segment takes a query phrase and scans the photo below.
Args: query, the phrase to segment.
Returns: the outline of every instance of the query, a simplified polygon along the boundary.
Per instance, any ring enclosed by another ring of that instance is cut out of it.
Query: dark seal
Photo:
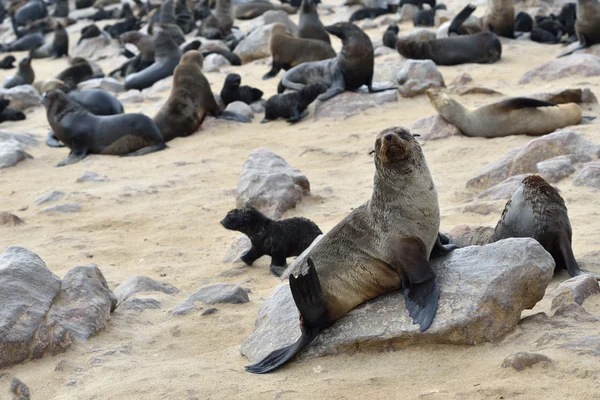
[[[30,51],[30,56],[33,58],[59,58],[63,56],[68,56],[69,44],[69,38],[67,33],[63,26],[59,23],[57,23],[54,32],[54,37],[52,42]]]
[[[330,38],[321,21],[317,11],[317,6],[320,2],[320,0],[302,0],[299,15],[299,22],[298,37],[303,38],[321,40],[329,44],[331,44]]]
[[[265,116],[261,123],[265,123],[282,117],[291,123],[297,122],[308,115],[306,109],[311,103],[315,101],[318,96],[327,90],[327,85],[319,83],[308,85],[297,91],[281,94],[274,95],[267,100],[265,104]]]
[[[264,93],[260,90],[246,85],[241,86],[241,77],[239,74],[229,73],[226,78],[222,89],[220,93],[221,98],[225,106],[236,101],[241,101],[249,105],[261,99]]]
[[[22,85],[30,85],[34,82],[35,78],[35,74],[33,69],[31,66],[31,57],[25,57],[21,59],[18,65],[18,69],[17,74],[4,83],[4,88],[7,89]]]

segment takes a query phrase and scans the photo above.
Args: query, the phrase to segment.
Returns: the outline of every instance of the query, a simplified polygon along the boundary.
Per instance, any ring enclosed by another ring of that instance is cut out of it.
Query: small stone
[[[519,82],[521,84],[529,83],[537,79],[546,82],[567,77],[590,77],[600,75],[600,57],[589,54],[574,54],[561,58],[557,58],[543,64],[537,66],[526,72],[521,78]]]
[[[25,222],[21,219],[15,215],[7,212],[0,212],[0,225],[13,226],[15,226],[25,224]]]
[[[252,119],[254,115],[254,113],[251,107],[245,103],[241,101],[236,101],[231,103],[226,107],[225,111],[229,111],[237,113],[247,117],[247,118]]]
[[[360,28],[363,30],[367,30],[374,29],[378,27],[377,23],[374,20],[370,19],[366,19],[360,24]]]
[[[222,303],[235,304],[241,304],[249,302],[249,299],[247,291],[237,284],[217,284],[201,288],[191,295],[183,302],[179,304],[173,309],[172,314],[174,316],[184,315],[196,309],[195,302],[199,302],[210,305]]]
[[[227,252],[223,260],[224,263],[234,263],[241,262],[240,257],[245,253],[251,248],[251,242],[249,238],[245,235],[241,235],[235,238]]]
[[[463,86],[473,81],[473,79],[471,75],[467,73],[462,73],[456,77],[451,83],[450,86],[453,87],[459,86]]]
[[[108,181],[108,179],[106,176],[102,176],[94,172],[88,171],[84,171],[79,177],[76,181],[77,183],[92,182],[101,182]]]
[[[385,46],[380,46],[374,50],[374,57],[377,57],[390,54],[395,54],[398,52],[395,50]]]
[[[46,193],[36,200],[35,203],[38,205],[44,204],[44,203],[57,201],[63,198],[65,194],[65,193],[61,191],[54,190]]]
[[[216,308],[209,308],[205,310],[201,313],[201,317],[202,316],[210,315],[218,311]]]
[[[115,288],[114,292],[119,302],[123,302],[129,298],[139,293],[146,292],[159,292],[171,295],[179,293],[179,289],[169,283],[157,281],[147,276],[132,276]]]
[[[315,121],[324,118],[345,119],[358,114],[367,109],[377,107],[386,103],[397,102],[397,90],[394,89],[376,93],[367,93],[362,89],[356,92],[347,91],[334,97],[324,102],[317,100],[314,113]]]
[[[404,97],[413,97],[424,93],[431,88],[440,88],[445,87],[444,79],[434,62],[430,60],[407,60],[399,72],[396,77],[397,82],[401,85],[399,89],[400,94]]]
[[[11,391],[13,394],[13,400],[30,400],[30,392],[28,386],[18,378],[14,377],[11,383]]]
[[[413,18],[420,10],[418,6],[411,4],[404,4],[399,11],[399,16],[400,22],[408,21],[412,21]]]
[[[590,296],[600,293],[600,288],[597,280],[592,274],[582,274],[561,283],[552,293],[552,302],[551,309],[554,310],[566,304],[573,303],[580,305]]]
[[[25,146],[19,142],[13,139],[7,140],[9,141],[0,142],[0,169],[6,168],[14,166],[21,161],[27,158],[31,159],[33,158],[31,155],[24,151]]]
[[[127,299],[123,302],[118,305],[117,310],[120,311],[132,310],[140,313],[148,309],[161,309],[161,304],[159,300],[148,298],[136,298],[132,297]]]
[[[122,104],[126,104],[141,103],[145,101],[144,97],[140,91],[136,89],[131,89],[126,92],[119,95],[118,99]]]
[[[573,179],[573,184],[576,186],[585,186],[590,187],[596,189],[600,189],[600,161],[595,161],[584,164],[582,169],[577,173]]]
[[[62,204],[57,205],[49,207],[48,207],[42,210],[42,212],[47,213],[73,213],[78,212],[81,210],[81,206],[79,204],[75,203],[64,203]]]
[[[530,368],[537,364],[542,363],[546,365],[552,362],[550,358],[542,354],[533,353],[527,352],[519,352],[509,355],[502,363],[502,367],[505,368],[511,367],[520,372],[527,368]]]
[[[216,53],[212,53],[207,56],[204,60],[203,66],[202,68],[203,72],[219,72],[221,66],[230,66],[231,64],[228,59],[221,55]]]
[[[413,122],[406,127],[411,131],[411,133],[419,135],[418,140],[422,141],[443,139],[452,136],[461,136],[462,134],[460,130],[454,125],[449,123],[438,114],[436,114],[431,116],[423,117]]]
[[[467,205],[463,208],[463,212],[468,213],[468,212],[483,215],[487,215],[494,214],[498,212],[498,205],[491,203],[475,203]]]

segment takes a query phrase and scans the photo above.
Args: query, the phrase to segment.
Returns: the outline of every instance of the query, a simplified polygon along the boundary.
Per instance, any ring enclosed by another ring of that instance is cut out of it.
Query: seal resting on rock
[[[292,35],[283,24],[275,23],[272,28],[269,44],[273,60],[271,70],[264,75],[262,79],[268,79],[277,75],[281,69],[287,70],[295,66],[305,62],[322,60],[331,58],[336,56],[335,52],[329,44],[320,40],[297,38]]]
[[[69,39],[68,35],[66,31],[60,23],[57,24],[54,30],[54,37],[52,42],[30,51],[30,56],[33,58],[47,58],[51,57],[55,58],[59,58],[63,56],[68,56],[69,44]]]
[[[248,206],[229,211],[225,218],[220,222],[226,229],[240,232],[248,236],[252,244],[252,248],[241,256],[241,261],[250,266],[260,257],[267,255],[271,257],[270,271],[276,276],[280,276],[287,267],[287,258],[297,256],[304,252],[322,232],[315,223],[305,218],[292,218],[276,221],[269,218],[252,206]]]
[[[355,307],[382,294],[402,289],[405,297],[405,305],[414,322],[420,325],[421,332],[426,330],[432,322],[436,313],[439,296],[439,288],[436,276],[428,261],[433,248],[437,246],[440,215],[436,188],[417,140],[405,128],[393,127],[384,130],[378,134],[375,143],[375,172],[372,198],[355,209],[332,229],[309,251],[306,261],[289,278],[290,289],[300,314],[302,334],[296,343],[273,352],[260,362],[246,367],[247,371],[254,373],[266,373],[281,366],[314,340],[321,330],[331,325]]]
[[[304,87],[300,90],[289,93],[273,95],[265,102],[265,116],[261,123],[265,123],[280,118],[285,118],[288,122],[293,123],[297,122],[308,115],[306,109],[319,95],[327,90],[327,85],[320,83],[316,83]]]
[[[89,154],[123,155],[132,156],[142,155],[164,149],[166,146],[159,129],[153,121],[145,115],[136,113],[107,116],[96,116],[74,101],[70,100],[64,92],[55,88],[44,95],[44,101],[48,121],[58,140],[64,143],[71,151],[68,157],[56,165],[59,166],[72,164],[81,160]]]
[[[537,136],[547,134],[566,126],[579,124],[582,114],[580,107],[574,103],[557,105],[549,102],[523,97],[512,98],[474,109],[467,108],[445,93],[429,89],[427,93],[431,103],[436,110],[444,119],[457,127],[465,136],[480,137],[500,137],[512,135],[528,135]]]

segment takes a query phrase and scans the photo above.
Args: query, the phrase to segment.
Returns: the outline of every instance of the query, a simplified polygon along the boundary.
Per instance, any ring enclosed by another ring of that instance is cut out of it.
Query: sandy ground
[[[555,328],[533,322],[522,325],[501,343],[472,346],[418,346],[381,353],[360,353],[296,361],[273,374],[258,376],[243,372],[247,361],[239,352],[239,345],[252,330],[257,309],[280,281],[268,271],[269,258],[262,258],[251,267],[224,264],[223,257],[237,233],[224,230],[218,222],[235,204],[235,186],[244,161],[253,149],[265,145],[307,174],[313,194],[284,216],[307,216],[327,232],[352,209],[370,198],[374,168],[369,153],[377,133],[388,126],[404,125],[435,112],[424,95],[375,108],[341,121],[325,119],[315,121],[312,115],[294,126],[281,121],[258,125],[263,116],[256,116],[253,124],[211,123],[190,137],[173,140],[165,151],[137,158],[91,156],[71,166],[56,169],[54,165],[68,155],[68,149],[50,149],[42,143],[49,127],[42,107],[27,113],[27,121],[2,124],[1,129],[38,134],[41,144],[28,150],[35,158],[0,172],[2,210],[15,213],[26,221],[26,225],[1,228],[0,249],[17,244],[37,253],[54,273],[62,277],[71,266],[96,262],[113,288],[132,275],[144,275],[173,284],[183,291],[178,296],[153,296],[163,302],[162,310],[114,312],[107,330],[61,354],[0,370],[0,399],[9,398],[7,386],[14,375],[28,384],[35,399],[289,399],[293,398],[436,399],[513,399],[566,398],[589,399],[600,397],[600,360],[597,355],[580,355],[550,346],[539,351],[534,342]],[[532,138],[510,137],[491,140],[461,137],[424,143],[424,152],[438,188],[443,230],[462,223],[495,225],[505,202],[497,201],[497,212],[487,216],[462,212],[466,202],[475,195],[466,188],[466,182],[484,165]],[[503,39],[503,59],[494,65],[467,65],[439,68],[448,84],[463,71],[472,75],[474,82],[511,96],[572,87],[588,87],[600,96],[600,78],[571,77],[562,80],[518,85],[519,78],[527,69],[553,58],[562,47]],[[600,218],[598,192],[588,188],[574,187],[568,178],[558,184],[568,207],[573,229],[573,246],[577,258],[598,249]],[[237,282],[250,289],[250,304],[217,306],[217,313],[201,317],[200,312],[169,319],[169,310],[197,288],[219,282]],[[226,67],[219,73],[206,74],[215,92],[219,91],[227,71],[241,73],[244,83],[261,88],[267,97],[275,93],[277,80],[259,80],[268,69],[264,60],[240,67]],[[520,372],[500,368],[501,361],[512,352],[535,350],[552,357],[553,364]],[[66,192],[63,202],[77,202],[83,207],[80,213],[48,215],[40,212],[46,205],[36,206],[35,199],[52,189]],[[33,64],[38,80],[52,77],[68,63],[64,60],[34,60]],[[127,112],[143,112],[152,116],[169,94],[163,92],[161,101],[125,106]],[[587,138],[600,142],[597,121],[572,128]],[[499,99],[488,95],[470,95],[460,98],[466,105],[477,106]],[[107,182],[78,183],[74,182],[85,170],[109,177]],[[594,296],[584,304],[587,311],[600,317],[600,296]],[[599,324],[574,323],[573,331],[597,333]],[[377,64],[400,63],[400,55],[394,54],[378,58]],[[584,107],[584,115],[600,116],[599,105]],[[99,62],[106,72],[116,66],[114,60]],[[547,298],[535,308],[551,314]],[[219,273],[239,268],[237,277],[223,277]],[[568,277],[563,272],[553,280],[550,289]],[[368,31],[373,38],[380,38],[384,27]],[[400,31],[408,31],[413,24],[403,23]],[[325,23],[334,21],[333,15],[323,17]],[[462,1],[449,8],[458,12]],[[11,72],[1,71],[0,79]]]

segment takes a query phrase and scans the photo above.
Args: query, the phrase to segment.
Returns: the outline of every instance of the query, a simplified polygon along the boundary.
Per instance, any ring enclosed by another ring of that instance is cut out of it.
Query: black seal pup
[[[516,15],[515,20],[515,25],[514,27],[515,31],[520,32],[531,32],[533,28],[533,19],[528,13],[524,12],[520,12]]]
[[[0,61],[0,69],[11,69],[15,68],[14,63],[16,61],[15,57],[11,55],[7,55],[1,60]]]
[[[436,314],[439,296],[439,288],[435,273],[429,262],[430,254],[439,241],[438,233],[440,218],[437,191],[420,146],[408,130],[400,127],[384,129],[377,136],[374,147],[375,175],[371,199],[354,210],[326,234],[309,252],[306,260],[289,277],[289,285],[301,319],[301,335],[296,343],[272,352],[262,361],[246,367],[247,371],[254,373],[266,373],[281,366],[314,340],[321,330],[331,325],[355,307],[382,294],[402,289],[409,314],[423,331],[429,328]]]
[[[291,123],[297,122],[308,115],[306,109],[319,95],[327,90],[327,85],[320,83],[316,83],[304,87],[298,91],[282,94],[278,94],[274,95],[267,100],[265,104],[265,116],[261,123],[265,123],[282,117]]]
[[[0,122],[11,121],[16,121],[25,120],[26,118],[25,114],[19,110],[9,107],[10,100],[6,99],[0,99]]]
[[[22,85],[32,85],[35,79],[35,74],[33,69],[31,65],[31,57],[27,56],[20,60],[18,65],[18,69],[17,74],[4,83],[4,88],[8,89],[11,88]]]
[[[250,266],[260,257],[267,255],[271,257],[270,272],[279,277],[287,267],[286,258],[298,256],[310,246],[317,236],[323,234],[318,226],[313,222],[305,218],[292,218],[276,221],[269,218],[252,206],[248,206],[229,211],[225,218],[220,223],[227,229],[241,232],[251,240],[252,248],[241,256],[241,261]]]
[[[241,101],[249,105],[261,99],[264,93],[260,90],[246,85],[241,86],[241,77],[239,74],[229,73],[226,78],[222,89],[220,93],[221,98],[225,106],[236,101]]]
[[[396,45],[398,40],[399,27],[395,24],[390,24],[387,28],[383,35],[382,39],[383,45],[389,48],[396,49]]]
[[[100,30],[96,24],[92,24],[82,28],[79,40],[78,39],[77,45],[79,45],[80,44],[82,40],[97,37],[101,35],[101,31]]]
[[[85,58],[75,57],[70,60],[71,65],[54,77],[64,83],[64,87],[63,90],[69,91],[75,89],[79,83],[91,79],[95,76],[92,66]]]
[[[58,89],[54,89],[44,94],[44,102],[48,121],[57,139],[70,148],[70,155],[56,166],[63,166],[78,162],[90,154],[122,155],[133,156],[142,155],[161,150],[167,148],[159,129],[153,121],[145,115],[136,113],[105,116],[96,116],[74,101],[70,100],[64,92]]]
[[[299,15],[299,24],[298,37],[303,38],[321,40],[331,45],[330,37],[319,18],[317,10],[317,6],[320,2],[320,0],[302,0]]]

